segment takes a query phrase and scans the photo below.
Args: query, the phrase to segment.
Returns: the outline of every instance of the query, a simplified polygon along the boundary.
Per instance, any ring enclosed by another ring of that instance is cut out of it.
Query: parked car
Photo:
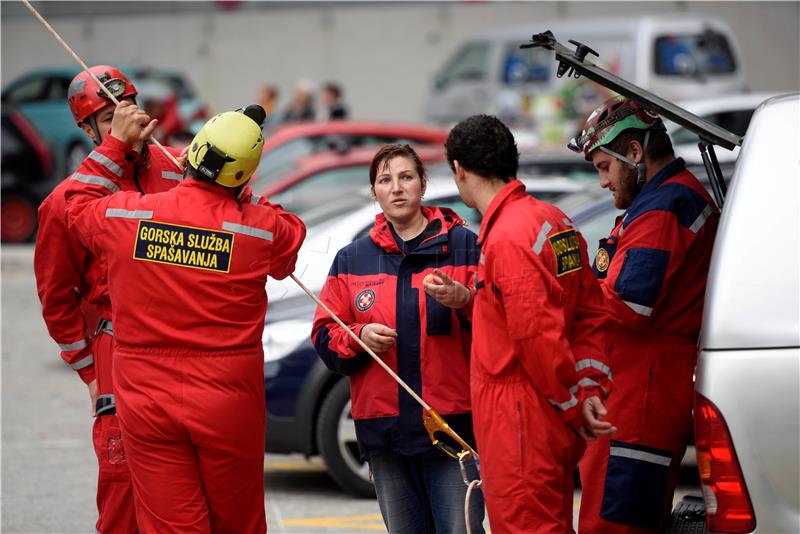
[[[2,160],[0,167],[2,174],[2,191],[0,195],[1,242],[23,242],[32,240],[36,234],[37,224],[37,207],[53,186],[50,177],[52,173],[53,159],[47,144],[19,111],[3,107],[2,112],[2,137],[0,141]]]
[[[16,109],[28,120],[49,145],[53,158],[53,172],[61,179],[78,167],[92,148],[91,142],[75,124],[67,102],[67,91],[71,81],[81,70],[77,67],[57,67],[34,70],[9,83],[2,91],[2,106]],[[135,85],[142,83],[151,87],[160,85],[165,87],[165,91],[176,96],[182,121],[187,126],[201,124],[208,116],[208,109],[197,96],[186,78],[179,72],[166,69],[119,65],[120,69],[127,74]]]
[[[708,98],[688,100],[677,102],[679,106],[710,122],[719,126],[739,136],[744,136],[746,132],[754,111],[763,102],[779,93],[766,93],[760,93],[725,95]],[[684,158],[690,164],[702,165],[702,159],[697,147],[699,139],[696,134],[668,120],[665,123],[677,155]],[[732,150],[727,150],[717,147],[716,154],[720,163],[731,163],[736,161],[740,148],[736,147]]]
[[[282,453],[298,452],[308,456],[321,454],[332,477],[342,488],[357,495],[369,496],[374,494],[367,466],[361,463],[350,411],[349,385],[346,379],[329,371],[318,357],[309,339],[312,319],[317,306],[291,279],[279,282],[271,281],[267,284],[269,305],[263,337],[267,418],[267,451]],[[312,291],[319,295],[336,252],[342,247],[369,232],[380,209],[376,204],[362,201],[359,211],[311,227],[298,257],[296,275]],[[449,170],[430,169],[430,178],[425,197],[425,203],[454,208],[475,232],[479,230],[480,214],[462,203]],[[548,177],[536,179],[524,179],[529,192],[544,200],[553,200],[565,194],[581,190],[588,185],[565,178]]]
[[[602,18],[582,20],[539,21],[521,26],[491,30],[475,34],[462,43],[436,75],[425,108],[426,119],[445,126],[477,113],[493,113],[505,119],[509,125],[534,121],[539,125],[548,125],[561,118],[584,117],[609,94],[605,89],[584,79],[556,78],[556,64],[552,59],[552,52],[539,48],[520,49],[520,44],[528,41],[533,34],[550,29],[560,41],[577,40],[599,52],[599,58],[588,58],[610,71],[664,98],[679,99],[743,92],[746,85],[742,59],[736,37],[727,24],[717,17],[686,13],[678,15]],[[569,137],[579,125],[567,122],[567,132],[557,128],[542,133],[541,140],[546,143]]]
[[[800,161],[797,156],[800,139],[800,93],[770,99],[756,110],[745,138],[724,207],[712,257],[706,293],[695,387],[695,434],[698,467],[709,533],[797,533],[800,529],[800,329]]]
[[[250,183],[254,191],[265,191],[297,170],[298,161],[305,157],[321,152],[334,150],[344,153],[357,146],[391,143],[425,144],[442,145],[447,137],[447,130],[426,126],[392,123],[349,121],[332,121],[289,124],[281,126],[273,133],[267,135],[260,164]]]

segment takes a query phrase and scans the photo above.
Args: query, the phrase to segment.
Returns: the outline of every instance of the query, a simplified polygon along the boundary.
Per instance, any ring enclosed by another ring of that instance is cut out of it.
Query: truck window
[[[656,74],[670,76],[701,77],[705,75],[711,75],[733,73],[736,69],[735,61],[726,37],[720,33],[708,30],[701,34],[687,35],[662,35],[656,38],[654,51],[655,69]]]
[[[453,81],[462,80],[477,81],[486,80],[489,68],[488,61],[490,48],[488,43],[469,43],[460,49],[452,59],[447,64],[437,77],[436,86],[438,89],[442,89]]]
[[[539,48],[520,49],[517,42],[507,44],[505,48],[502,72],[502,81],[507,84],[517,84],[535,82],[545,82],[550,79],[553,62],[552,56],[553,52]]]

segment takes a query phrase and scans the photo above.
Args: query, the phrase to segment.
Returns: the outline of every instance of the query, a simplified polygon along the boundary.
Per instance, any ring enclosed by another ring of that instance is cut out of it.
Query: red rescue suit
[[[166,193],[147,195],[119,191],[122,180],[109,173],[90,180],[73,180],[67,194],[69,224],[87,248],[107,260],[116,348],[113,371],[118,412],[137,503],[137,519],[143,532],[265,532],[263,469],[265,419],[262,335],[267,302],[264,288],[268,274],[280,280],[292,272],[306,229],[297,217],[248,194],[238,199],[232,190],[188,178]]]
[[[79,375],[86,385],[96,379],[98,400],[93,431],[93,442],[99,465],[97,491],[98,518],[95,529],[103,534],[137,532],[134,504],[129,473],[116,414],[111,375],[113,344],[111,321],[111,308],[106,279],[106,267],[102,259],[90,253],[67,228],[65,191],[71,180],[63,180],[39,206],[39,227],[34,259],[34,269],[43,316],[50,334],[62,350],[61,356]],[[145,151],[140,157],[111,135],[107,135],[100,146],[96,147],[74,174],[88,177],[108,173],[128,178],[119,184],[123,190],[139,190],[151,193],[165,191],[175,186],[183,176],[160,150]],[[89,309],[96,309],[106,326],[94,335],[96,321],[83,316],[88,304]]]
[[[606,360],[604,329],[607,319],[600,290],[589,265],[585,243],[570,221],[558,208],[528,196],[522,183],[514,179],[495,196],[484,216],[479,239],[482,252],[478,268],[473,316],[473,345],[471,363],[471,388],[475,432],[481,460],[481,480],[493,533],[572,533],[573,472],[586,444],[576,431],[583,426],[581,405],[592,394],[602,398],[609,392],[612,376]]]
[[[579,527],[583,533],[654,533],[662,531],[669,514],[684,452],[691,435],[693,378],[708,268],[718,221],[718,208],[696,177],[686,170],[682,159],[676,159],[659,172],[645,185],[607,239],[601,240],[595,264],[607,307],[614,321],[609,331],[609,354],[614,371],[615,391],[607,405],[609,417],[620,430],[611,438],[602,438],[589,444],[581,464],[582,494]]]

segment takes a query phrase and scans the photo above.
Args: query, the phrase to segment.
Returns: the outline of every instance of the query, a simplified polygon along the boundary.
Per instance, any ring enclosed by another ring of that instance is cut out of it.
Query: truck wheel
[[[348,379],[340,379],[328,393],[321,406],[317,422],[317,442],[320,453],[326,464],[329,474],[342,489],[359,497],[375,497],[374,485],[369,478],[369,465],[365,462],[361,462],[359,450],[356,439],[354,422],[351,415],[351,404]]]
[[[703,498],[701,496],[689,494],[683,497],[682,501],[673,510],[669,527],[665,534],[707,534],[705,518],[706,516]]]

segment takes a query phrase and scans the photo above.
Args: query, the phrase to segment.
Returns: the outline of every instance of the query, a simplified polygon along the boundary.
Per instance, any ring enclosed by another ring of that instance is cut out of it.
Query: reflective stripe
[[[113,394],[105,394],[103,395],[98,395],[96,400],[95,415],[100,416],[108,412],[116,413],[115,399]]]
[[[166,171],[162,171],[162,179],[172,180],[177,181],[182,181],[183,179],[183,174],[174,172]]]
[[[549,402],[563,411],[566,411],[577,405],[578,401],[576,397],[572,394],[571,399],[563,403],[559,403],[551,399],[548,399],[548,403]]]
[[[591,379],[587,378],[581,378],[577,383],[577,384],[569,388],[569,393],[574,395],[578,390],[581,387],[597,386],[601,387],[599,383]]]
[[[128,210],[116,208],[107,208],[105,215],[108,218],[117,218],[140,219],[151,219],[153,216],[153,211],[141,210]]]
[[[583,359],[576,362],[576,372],[580,372],[582,370],[591,367],[599,370],[608,376],[609,380],[613,381],[612,373],[610,367],[606,365],[602,362],[598,360],[592,359]]]
[[[665,466],[670,466],[672,459],[671,457],[664,456],[634,449],[619,447],[610,447],[610,456],[624,457],[634,459]]]
[[[222,225],[222,229],[270,241],[273,239],[273,234],[269,231],[253,227],[225,221]]]
[[[533,250],[536,254],[540,253],[547,238],[547,235],[553,227],[548,223],[550,222],[545,221],[537,237],[536,241],[533,246]]]
[[[106,156],[100,153],[95,150],[93,150],[88,157],[93,160],[99,163],[115,174],[121,177],[123,173],[123,169],[112,160]]]
[[[73,351],[82,349],[86,347],[87,343],[86,339],[82,339],[72,343],[64,344],[58,343],[58,345],[62,351]]]
[[[562,220],[563,223],[568,226],[574,226],[573,222],[567,217],[562,218]]]
[[[99,176],[74,173],[71,179],[77,181],[88,184],[95,185],[99,185],[107,189],[113,193],[119,192],[120,190],[118,186],[113,181]]]
[[[251,198],[251,204],[256,205],[259,203],[262,198],[262,196],[253,194]]]
[[[703,226],[713,212],[713,208],[708,204],[701,213],[689,228],[692,232],[697,233]]]
[[[653,311],[653,308],[623,300],[623,302],[638,314],[650,317]]]
[[[70,364],[70,367],[75,370],[79,370],[89,366],[93,364],[93,355],[89,353],[89,355],[74,363]]]

